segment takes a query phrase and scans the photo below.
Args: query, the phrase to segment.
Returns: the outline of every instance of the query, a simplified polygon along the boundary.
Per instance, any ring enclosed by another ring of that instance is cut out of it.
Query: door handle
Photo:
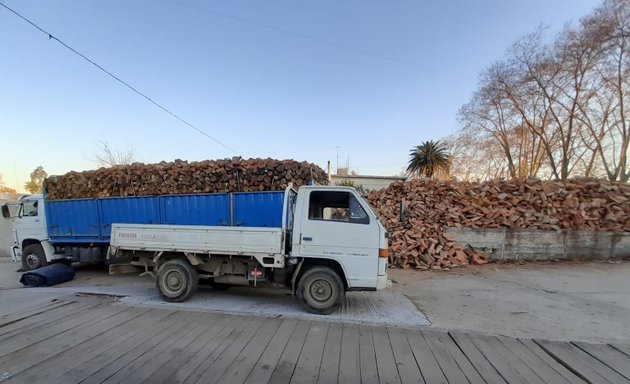
[[[312,237],[303,237],[302,240],[305,241],[311,241],[313,240]]]

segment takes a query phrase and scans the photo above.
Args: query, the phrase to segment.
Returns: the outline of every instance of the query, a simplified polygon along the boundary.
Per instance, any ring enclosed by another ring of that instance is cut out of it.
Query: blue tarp
[[[57,263],[51,265],[23,273],[20,282],[27,287],[40,287],[51,286],[72,280],[75,275],[75,271],[72,267],[62,263]]]

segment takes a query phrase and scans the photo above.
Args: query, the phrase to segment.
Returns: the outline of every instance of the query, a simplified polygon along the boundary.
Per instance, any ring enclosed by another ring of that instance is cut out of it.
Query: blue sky
[[[291,158],[313,162],[325,168],[328,159],[336,165],[337,145],[342,166],[349,160],[350,167],[364,174],[397,174],[405,167],[410,148],[424,140],[441,138],[457,131],[456,112],[474,92],[479,72],[499,57],[516,38],[534,30],[541,24],[549,26],[552,33],[589,12],[600,1],[580,0],[468,0],[434,1],[335,0],[307,1],[285,0],[252,1],[150,0],[60,0],[56,1],[0,0],[182,117],[245,157]],[[95,168],[94,157],[103,139],[114,149],[133,148],[139,162],[226,158],[236,155],[163,112],[4,9],[0,7],[0,132],[1,136],[0,170],[7,185],[21,187],[35,167],[42,164],[50,175]]]

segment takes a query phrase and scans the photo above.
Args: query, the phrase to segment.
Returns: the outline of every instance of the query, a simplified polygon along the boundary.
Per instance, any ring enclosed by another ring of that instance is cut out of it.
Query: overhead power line
[[[25,21],[38,30],[48,36],[49,40],[54,40],[69,50],[94,66],[131,90],[144,98],[154,105],[178,120],[218,144],[240,156],[239,152],[213,137],[159,103],[155,101],[148,96],[103,67],[83,54],[79,52],[63,41],[56,37],[13,9],[0,2],[0,5],[20,18]]]
[[[206,8],[184,3],[174,0],[161,0],[164,2],[217,16],[241,23],[252,25],[261,28],[266,29],[304,39],[313,41],[322,44],[364,55],[369,56],[388,61],[401,65],[419,68],[429,71],[433,71],[432,69],[424,67],[420,65],[401,60],[397,58],[368,50],[351,46],[345,44],[296,31],[268,24],[218,11],[211,10]]]

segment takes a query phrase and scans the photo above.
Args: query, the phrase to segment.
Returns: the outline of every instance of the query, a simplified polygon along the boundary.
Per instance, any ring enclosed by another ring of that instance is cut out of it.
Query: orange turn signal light
[[[388,257],[388,249],[379,249],[379,257],[386,258]]]

